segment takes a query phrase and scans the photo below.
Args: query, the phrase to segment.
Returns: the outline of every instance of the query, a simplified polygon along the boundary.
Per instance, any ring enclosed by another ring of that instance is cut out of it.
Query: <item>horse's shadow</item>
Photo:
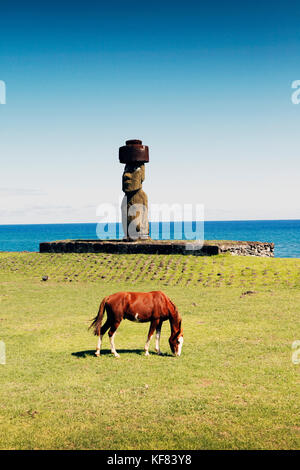
[[[85,351],[80,351],[71,353],[71,355],[76,357],[79,358],[85,358],[89,356],[92,356],[96,358],[95,354],[95,350],[83,350]],[[117,352],[121,354],[124,353],[136,354],[140,356],[145,356],[145,352],[144,349],[118,349]],[[108,349],[101,349],[101,355],[112,355],[111,351]],[[160,356],[165,357],[174,357],[170,354],[164,353],[161,353]],[[152,355],[157,356],[157,352],[149,351],[149,354]]]

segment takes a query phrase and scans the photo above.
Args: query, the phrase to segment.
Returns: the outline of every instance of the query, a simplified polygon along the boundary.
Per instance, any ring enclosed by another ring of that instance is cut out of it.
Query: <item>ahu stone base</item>
[[[229,253],[233,255],[244,256],[274,257],[274,244],[266,242],[236,241],[206,241],[202,244],[196,241],[166,240],[161,241],[148,239],[146,240],[133,241],[117,240],[61,240],[57,241],[40,243],[40,253],[105,253],[128,254],[179,254],[203,256],[208,256]]]

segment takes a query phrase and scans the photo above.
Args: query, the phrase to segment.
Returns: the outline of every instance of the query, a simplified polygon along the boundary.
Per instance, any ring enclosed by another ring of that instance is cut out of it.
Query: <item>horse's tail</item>
[[[100,336],[100,331],[103,317],[105,310],[106,305],[106,301],[108,297],[104,297],[100,305],[99,310],[97,315],[93,320],[89,328],[89,329],[93,327],[94,327],[94,335],[99,336]]]

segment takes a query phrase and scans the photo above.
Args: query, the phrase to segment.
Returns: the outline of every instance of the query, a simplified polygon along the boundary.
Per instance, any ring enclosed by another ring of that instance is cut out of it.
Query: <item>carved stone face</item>
[[[122,189],[124,193],[138,190],[142,188],[142,184],[145,178],[145,168],[144,164],[137,165],[127,164],[125,167],[122,180]]]

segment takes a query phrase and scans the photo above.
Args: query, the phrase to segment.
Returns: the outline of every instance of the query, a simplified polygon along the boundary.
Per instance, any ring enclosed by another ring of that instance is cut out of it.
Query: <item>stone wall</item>
[[[274,257],[274,244],[265,242],[227,241],[205,241],[203,246],[194,241],[169,240],[163,241],[147,239],[149,240],[128,241],[116,240],[65,240],[40,243],[40,253],[85,253],[89,252],[96,253],[110,253],[133,254],[139,253],[150,254],[179,254],[205,256],[215,255],[228,252],[233,255],[246,256]]]
[[[231,242],[229,241],[223,244],[221,242],[219,245],[219,253],[229,252],[233,255],[245,256],[249,256],[274,257],[274,243],[260,242],[250,242],[252,241],[244,242],[243,241],[237,242]]]

